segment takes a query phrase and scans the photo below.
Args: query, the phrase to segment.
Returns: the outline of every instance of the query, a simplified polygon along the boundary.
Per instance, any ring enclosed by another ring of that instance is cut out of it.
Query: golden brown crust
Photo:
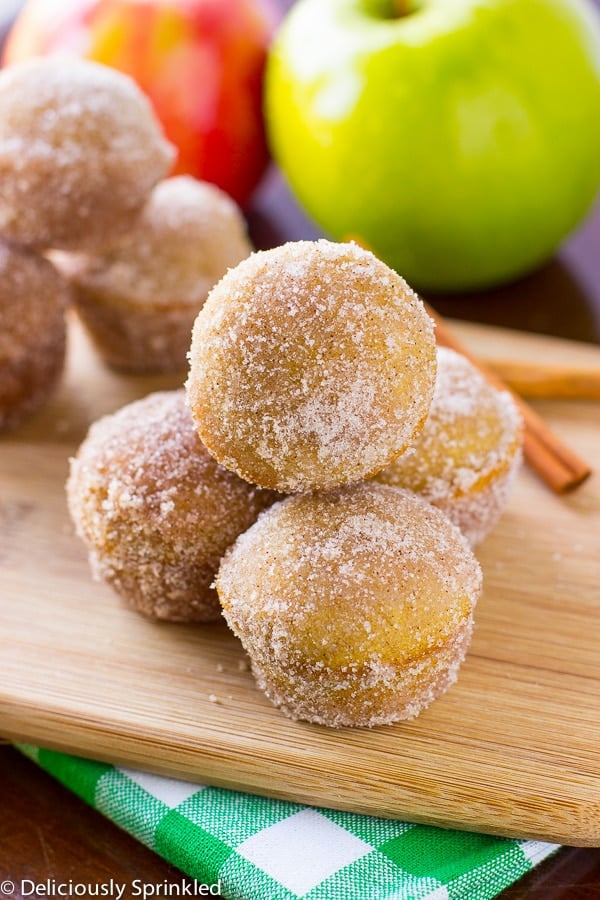
[[[78,533],[88,547],[94,575],[105,580],[136,609],[152,618],[202,622],[220,618],[217,595],[211,584],[223,552],[274,498],[221,469],[199,442],[182,391],[152,394],[95,423],[72,462],[67,491],[70,512]]]
[[[435,378],[435,349],[432,323],[407,283],[370,253],[354,245],[320,241],[291,243],[250,257],[227,274],[211,293],[194,326],[187,388],[191,407],[202,441],[222,464],[254,483],[284,492],[324,489],[358,480],[386,465],[410,443],[429,409]]]
[[[492,387],[466,358],[448,348],[438,348],[438,372],[433,399],[426,422],[411,447],[390,465],[376,474],[375,480],[381,483],[413,490],[444,511],[463,532],[473,546],[478,543],[493,529],[507,502],[521,461],[523,425],[515,404],[507,391],[501,392]]]
[[[472,615],[450,640],[416,661],[408,668],[397,666],[378,667],[372,664],[352,669],[347,678],[341,679],[338,670],[321,669],[316,678],[314,672],[300,670],[281,672],[272,667],[263,669],[257,662],[251,662],[252,670],[258,685],[270,700],[290,718],[333,727],[373,727],[415,718],[457,680],[459,668],[464,659],[471,640],[473,621]]]
[[[49,262],[31,252],[0,243],[0,432],[14,428],[43,405],[55,388],[64,367],[66,333],[65,312],[69,298],[69,287]]]
[[[165,139],[148,100],[129,77],[99,64],[61,57],[36,60],[12,66],[0,72],[0,234],[20,244],[45,249],[95,249],[108,245],[132,224],[153,185],[166,174],[174,158],[173,148]]]
[[[217,588],[226,620],[247,650],[260,683],[270,698],[290,716],[332,726],[380,724],[414,716],[453,681],[468,644],[472,626],[472,612],[481,587],[481,571],[464,537],[441,512],[409,492],[370,482],[326,493],[289,497],[269,509],[227,552],[218,571]]]

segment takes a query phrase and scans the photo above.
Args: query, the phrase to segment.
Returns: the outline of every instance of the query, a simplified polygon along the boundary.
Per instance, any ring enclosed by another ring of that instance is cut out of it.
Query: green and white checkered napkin
[[[531,841],[508,840],[470,833],[447,830],[292,803],[161,777],[23,745],[19,748],[86,801],[198,882],[214,885],[219,882],[223,897],[233,900],[403,900],[489,900],[557,849],[556,845]]]

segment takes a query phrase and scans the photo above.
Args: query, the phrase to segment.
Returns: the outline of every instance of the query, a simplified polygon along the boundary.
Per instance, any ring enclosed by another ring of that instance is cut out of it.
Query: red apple
[[[175,173],[187,173],[216,184],[243,205],[263,175],[268,159],[262,119],[262,79],[266,52],[279,17],[272,0],[72,0],[68,5],[62,0],[29,0],[10,34],[4,55],[6,64],[55,52],[71,53],[104,63],[132,76],[151,99],[167,135],[180,151]]]

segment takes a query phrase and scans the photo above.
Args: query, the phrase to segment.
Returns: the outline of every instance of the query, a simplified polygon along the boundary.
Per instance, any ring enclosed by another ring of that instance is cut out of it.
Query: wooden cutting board
[[[73,534],[66,511],[63,490],[68,460],[94,418],[154,389],[177,386],[177,378],[121,378],[104,370],[77,329],[72,328],[70,360],[63,386],[51,405],[23,428],[0,441],[0,731],[4,736],[175,776],[310,803],[452,827],[580,845],[600,845],[600,479],[595,476],[570,497],[557,498],[526,470],[498,529],[478,550],[485,578],[473,643],[457,684],[414,722],[370,730],[331,730],[287,720],[256,690],[241,648],[223,624],[206,627],[153,624],[127,609],[108,587],[91,581],[83,547]],[[475,326],[459,326],[458,333],[475,351],[509,358],[515,346],[530,360],[580,361],[600,367],[600,350]],[[547,420],[593,465],[600,466],[600,407],[595,403],[545,402],[537,406]]]

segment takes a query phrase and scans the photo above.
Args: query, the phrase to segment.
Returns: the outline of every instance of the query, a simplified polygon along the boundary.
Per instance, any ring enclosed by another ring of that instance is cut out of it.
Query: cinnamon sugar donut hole
[[[14,428],[43,405],[56,387],[64,366],[66,334],[65,313],[69,298],[69,286],[49,262],[33,253],[0,242],[0,432]]]
[[[521,417],[508,391],[496,391],[467,359],[449,348],[439,348],[437,381],[428,419],[410,449],[374,477],[380,483],[412,489],[443,510],[461,530],[473,546],[481,542],[496,524],[508,501],[522,458],[523,427]]]
[[[400,489],[368,482],[321,494],[291,496],[272,506],[225,554],[215,582],[226,620],[247,651],[260,689],[289,717],[334,727],[381,725],[416,716],[454,682],[472,636],[473,608],[480,592],[481,571],[465,538],[444,514],[417,496]]]
[[[290,243],[249,257],[224,277],[212,291],[194,326],[187,387],[191,410],[202,441],[220,463],[251,482],[285,493],[329,488],[362,479],[386,466],[411,443],[426,418],[434,387],[436,362],[432,322],[405,281],[368,251],[356,245],[322,241]]]
[[[228,196],[215,186],[181,175],[165,180],[155,187],[139,217],[116,247],[102,255],[80,256],[68,261],[67,271],[73,285],[77,309],[103,359],[113,368],[130,372],[171,372],[185,369],[193,323],[212,286],[233,266],[249,255],[252,250],[240,210]]]
[[[252,524],[261,510],[274,500],[271,494],[258,490],[217,465],[198,440],[182,391],[154,393],[94,423],[72,463],[67,488],[68,507],[77,532],[87,546],[94,576],[107,582],[135,609],[151,618],[183,622],[209,622],[220,618],[219,603],[212,582],[221,557],[240,532]]]
[[[106,246],[130,227],[155,183],[169,171],[174,159],[174,148],[166,141],[150,103],[131,78],[97,63],[63,57],[50,57],[13,65],[0,72],[0,234],[14,242],[42,249],[95,249]]]

